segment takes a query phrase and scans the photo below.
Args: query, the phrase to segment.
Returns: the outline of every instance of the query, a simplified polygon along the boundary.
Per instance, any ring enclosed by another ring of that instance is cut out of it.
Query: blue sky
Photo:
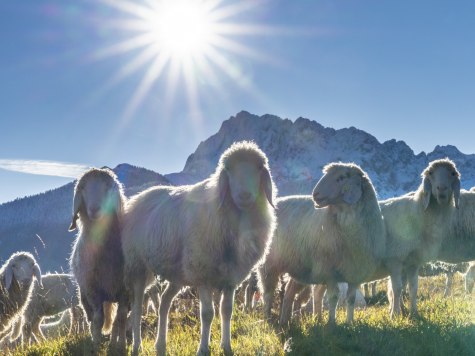
[[[406,141],[416,152],[432,150],[435,145],[454,144],[464,153],[475,153],[475,109],[475,3],[471,1],[387,1],[316,0],[220,1],[215,8],[241,9],[221,21],[253,29],[250,34],[230,33],[227,38],[247,49],[246,53],[217,47],[216,53],[226,59],[227,65],[221,68],[211,60],[209,64],[214,78],[200,71],[193,77],[195,100],[191,102],[185,75],[180,73],[176,80],[170,79],[174,67],[168,63],[160,76],[153,81],[140,102],[130,111],[131,101],[154,60],[144,61],[134,72],[115,82],[110,81],[138,57],[146,46],[108,56],[108,49],[133,37],[135,32],[118,25],[134,18],[132,14],[99,0],[3,0],[0,18],[0,145],[0,203],[56,187],[73,178],[48,176],[58,171],[49,162],[66,162],[63,175],[73,175],[83,166],[113,166],[125,162],[166,173],[180,171],[197,145],[219,129],[222,121],[242,110],[260,115],[268,113],[292,119],[302,116],[335,128],[354,126],[373,134],[381,141],[393,138]]]

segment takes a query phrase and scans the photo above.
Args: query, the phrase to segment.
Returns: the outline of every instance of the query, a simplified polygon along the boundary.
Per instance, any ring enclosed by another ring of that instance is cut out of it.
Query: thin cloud
[[[52,176],[71,178],[76,178],[86,171],[89,167],[84,165],[71,163],[60,162],[40,160],[22,160],[4,159],[0,159],[0,169],[28,174]]]

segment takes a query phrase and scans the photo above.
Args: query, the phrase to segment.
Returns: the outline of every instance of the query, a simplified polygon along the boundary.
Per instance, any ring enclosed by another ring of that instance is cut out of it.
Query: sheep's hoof
[[[199,347],[201,348],[197,351],[197,356],[210,356],[210,351],[209,346],[207,349],[203,348]]]
[[[124,343],[116,342],[111,342],[109,346],[109,354],[114,355],[127,355],[126,346]]]
[[[159,356],[166,356],[166,344],[164,343],[160,343],[155,345],[156,351],[156,355]]]
[[[226,346],[221,345],[221,347],[225,356],[232,356],[234,355],[230,345]]]

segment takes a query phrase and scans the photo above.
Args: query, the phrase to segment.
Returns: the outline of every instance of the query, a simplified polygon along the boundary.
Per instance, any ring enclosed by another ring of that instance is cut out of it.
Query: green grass
[[[263,322],[260,310],[250,315],[245,314],[236,307],[232,322],[232,344],[235,355],[284,355],[284,348],[289,355],[463,355],[475,355],[475,298],[464,294],[460,276],[455,279],[453,296],[443,299],[443,278],[421,279],[420,285],[419,302],[420,318],[415,320],[402,317],[393,320],[389,319],[388,306],[380,295],[379,302],[365,310],[356,311],[354,324],[344,324],[345,314],[343,310],[338,310],[338,322],[336,326],[330,327],[310,316],[302,316],[300,320],[294,320],[291,326],[284,330],[278,326]],[[170,314],[170,324],[167,349],[170,355],[194,355],[199,344],[199,315],[196,301],[190,306],[185,307],[181,305]],[[11,351],[12,355],[82,355],[90,346],[90,339],[86,336],[60,338],[27,348]],[[143,355],[154,355],[154,331],[156,327],[155,317],[149,315],[144,323]],[[212,355],[222,355],[219,347],[220,329],[219,318],[214,318],[212,330],[211,351]],[[382,285],[377,287],[381,292],[385,287]],[[104,345],[104,354],[108,353]]]

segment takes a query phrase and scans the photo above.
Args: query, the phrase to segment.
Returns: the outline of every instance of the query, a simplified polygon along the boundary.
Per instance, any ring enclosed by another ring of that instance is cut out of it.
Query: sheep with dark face
[[[280,322],[285,325],[288,321],[295,295],[301,287],[301,283],[308,284],[327,284],[330,304],[329,322],[334,323],[339,291],[337,282],[349,282],[347,320],[351,321],[353,317],[355,295],[358,285],[372,276],[379,267],[385,252],[385,236],[383,220],[374,188],[367,174],[355,164],[333,163],[324,167],[324,174],[313,191],[313,196],[292,196],[277,199],[277,209],[278,225],[266,261],[259,270],[261,286],[264,294],[265,316],[269,318],[275,289],[280,275],[286,272],[300,283],[289,283],[283,301]]]
[[[144,289],[157,275],[170,282],[163,294],[159,310],[159,320],[156,350],[158,354],[165,355],[168,313],[173,298],[184,285],[195,286],[199,292],[201,316],[201,339],[197,354],[209,355],[210,326],[214,315],[212,292],[215,288],[222,291],[220,310],[222,325],[221,345],[226,353],[231,353],[230,324],[235,289],[265,255],[275,226],[275,217],[273,203],[276,192],[271,176],[266,155],[253,143],[244,141],[234,144],[222,154],[215,172],[207,179],[192,186],[170,187],[153,187],[131,198],[126,210],[123,234],[123,246],[125,261],[125,281],[131,292],[133,335],[133,354],[137,354],[141,345],[140,322]]]
[[[74,244],[70,262],[71,268],[80,288],[81,301],[90,323],[94,349],[97,353],[100,346],[101,336],[101,331],[104,325],[104,319],[108,320],[108,315],[104,316],[104,312],[112,309],[104,307],[106,303],[119,302],[116,320],[118,335],[111,335],[111,346],[118,348],[119,352],[125,352],[125,325],[128,308],[128,301],[123,279],[123,256],[121,246],[121,222],[125,201],[123,189],[114,172],[108,169],[99,169],[93,168],[82,175],[75,186],[73,205],[73,215],[70,230],[75,230],[79,225],[79,231]]]
[[[29,300],[33,286],[33,278],[35,278],[41,286],[42,285],[41,274],[41,270],[34,257],[29,252],[16,252],[7,260],[0,270],[0,340],[11,331],[11,323],[20,318],[29,302]]]

